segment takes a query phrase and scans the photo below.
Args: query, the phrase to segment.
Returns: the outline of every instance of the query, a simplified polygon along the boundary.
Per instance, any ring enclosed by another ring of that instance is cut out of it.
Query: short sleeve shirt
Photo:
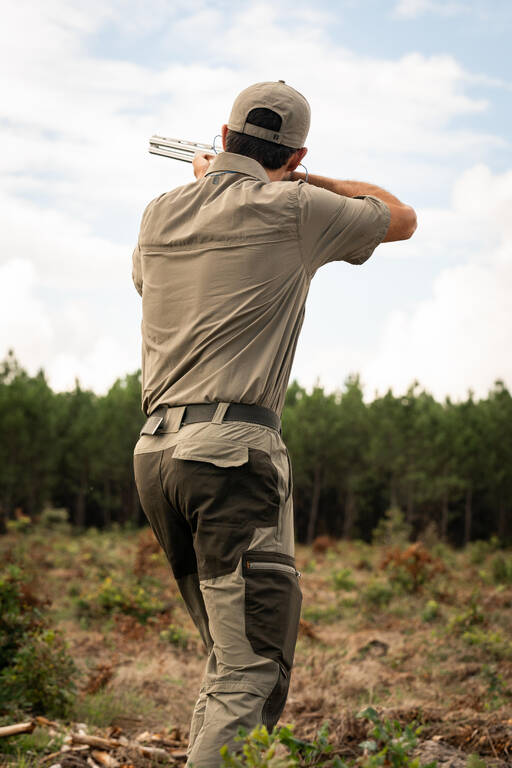
[[[388,207],[375,197],[347,198],[303,182],[271,182],[262,166],[252,158],[226,152],[215,157],[205,178],[166,193],[150,203],[143,214],[138,244],[133,253],[133,281],[142,298],[142,364],[143,410],[148,414],[163,403],[171,406],[210,402],[238,402],[261,405],[281,413],[303,317],[310,281],[318,268],[331,261],[346,261],[355,265],[365,262],[385,236],[391,219]]]

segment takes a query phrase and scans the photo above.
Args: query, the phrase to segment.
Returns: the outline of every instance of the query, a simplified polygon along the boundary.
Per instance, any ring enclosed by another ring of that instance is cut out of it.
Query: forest
[[[510,506],[512,498],[512,396],[503,382],[497,380],[485,399],[476,399],[470,390],[464,400],[438,402],[415,381],[405,394],[395,394],[391,390],[367,403],[358,374],[349,376],[340,391],[326,392],[319,385],[309,392],[295,381],[289,387],[282,416],[283,434],[292,460],[297,539],[308,544],[321,534],[340,539],[371,541],[372,532],[391,510],[400,510],[413,539],[428,530],[455,547],[495,536],[505,544],[512,541]],[[0,533],[12,526],[28,524],[50,510],[66,510],[70,524],[79,529],[90,528],[107,529],[115,525],[137,527],[145,524],[133,478],[132,451],[144,419],[140,404],[140,371],[119,378],[104,396],[82,388],[78,381],[72,391],[54,393],[42,370],[32,377],[19,365],[12,351],[0,365]]]

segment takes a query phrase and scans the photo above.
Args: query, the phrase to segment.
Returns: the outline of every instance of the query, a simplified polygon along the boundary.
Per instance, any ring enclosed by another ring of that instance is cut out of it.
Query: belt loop
[[[231,403],[220,402],[217,406],[216,410],[212,419],[211,423],[217,424],[221,424],[228,409]]]
[[[174,407],[169,407],[168,409],[165,427],[166,432],[174,433],[179,431],[183,418],[185,411],[186,406],[178,406]]]

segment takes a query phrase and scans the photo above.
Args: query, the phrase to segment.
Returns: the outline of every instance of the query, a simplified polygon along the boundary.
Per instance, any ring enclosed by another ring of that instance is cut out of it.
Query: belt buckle
[[[164,417],[166,409],[165,407],[161,407],[156,409],[154,413],[149,416],[142,428],[140,432],[140,436],[145,435],[154,436],[164,421]]]

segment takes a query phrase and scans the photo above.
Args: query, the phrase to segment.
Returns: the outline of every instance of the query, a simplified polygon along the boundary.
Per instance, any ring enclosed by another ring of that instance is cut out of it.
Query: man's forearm
[[[399,199],[379,186],[363,182],[343,180],[338,180],[316,175],[309,174],[308,179],[308,183],[347,197],[354,197],[364,195],[371,195],[389,204],[400,205],[404,205]],[[295,172],[290,173],[290,180],[295,181],[300,179],[305,180],[306,177],[304,173]]]

